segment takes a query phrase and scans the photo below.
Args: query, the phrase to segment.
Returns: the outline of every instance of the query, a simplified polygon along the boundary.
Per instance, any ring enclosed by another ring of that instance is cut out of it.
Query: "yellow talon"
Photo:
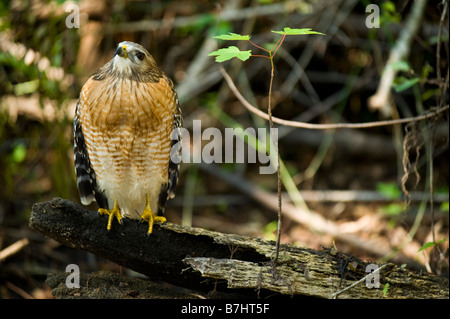
[[[152,213],[149,197],[147,195],[146,200],[146,206],[141,216],[140,223],[144,221],[148,221],[149,227],[147,232],[147,236],[151,234],[153,230],[153,226],[155,221],[162,223],[162,224],[166,222],[167,220],[165,217],[161,216],[157,216]]]
[[[98,213],[99,215],[103,215],[105,214],[109,215],[108,219],[107,230],[109,231],[111,228],[114,217],[116,217],[116,218],[120,224],[123,224],[123,221],[122,216],[120,212],[120,209],[117,203],[117,200],[114,200],[114,207],[110,210],[102,208],[99,208]]]

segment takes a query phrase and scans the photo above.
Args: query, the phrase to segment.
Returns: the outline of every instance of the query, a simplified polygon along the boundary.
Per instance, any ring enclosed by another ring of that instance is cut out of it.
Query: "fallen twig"
[[[301,128],[324,130],[347,128],[369,128],[374,127],[395,125],[428,119],[446,111],[450,108],[448,104],[443,107],[419,116],[394,120],[390,120],[362,123],[347,123],[325,124],[316,124],[285,120],[272,116],[273,122],[283,125]],[[238,99],[248,110],[264,119],[269,120],[268,115],[251,104],[245,99],[236,87],[233,81],[223,67],[219,65],[219,70],[220,70],[230,88]]]
[[[370,108],[374,110],[378,110],[386,117],[390,116],[392,112],[391,93],[392,84],[397,73],[397,70],[392,67],[393,63],[404,60],[409,54],[412,40],[417,32],[422,19],[422,16],[425,10],[427,0],[416,0],[412,6],[412,10],[408,17],[404,27],[394,47],[392,48],[381,77],[378,88],[375,94],[369,98],[368,103]]]
[[[6,259],[11,256],[15,254],[25,247],[29,244],[29,242],[28,238],[24,238],[24,239],[19,240],[7,247],[0,251],[0,262],[4,261]]]
[[[331,299],[336,299],[338,295],[339,295],[348,290],[352,288],[366,280],[368,277],[377,273],[384,268],[390,264],[385,264],[383,265],[372,272],[368,274],[359,280],[350,285],[343,289],[336,292],[331,295]]]

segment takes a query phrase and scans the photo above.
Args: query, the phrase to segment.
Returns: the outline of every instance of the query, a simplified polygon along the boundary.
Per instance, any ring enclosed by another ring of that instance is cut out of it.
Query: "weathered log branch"
[[[115,224],[110,232],[106,232],[106,219],[67,200],[56,198],[54,200],[33,205],[30,221],[31,228],[70,247],[86,250],[148,276],[150,280],[160,280],[184,287],[204,291],[214,290],[221,291],[238,292],[255,297],[259,294],[276,293],[291,296],[299,295],[329,298],[339,291],[367,275],[366,268],[369,264],[349,255],[326,249],[319,251],[286,245],[282,245],[278,264],[273,265],[271,260],[274,250],[274,243],[256,238],[220,233],[168,223],[156,228],[149,238],[146,234],[146,225],[139,225],[136,221],[125,219],[123,225]],[[340,294],[338,298],[383,298],[382,289],[385,283],[390,283],[387,298],[449,298],[448,281],[440,277],[426,274],[417,274],[392,264],[385,267],[380,272],[380,289],[368,289],[364,282]]]

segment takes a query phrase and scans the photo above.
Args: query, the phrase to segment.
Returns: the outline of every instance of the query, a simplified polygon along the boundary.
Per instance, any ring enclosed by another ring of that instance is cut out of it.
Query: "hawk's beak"
[[[124,58],[128,58],[127,51],[127,47],[126,45],[122,45],[122,46],[117,48],[115,52],[115,55],[119,55],[119,56]]]

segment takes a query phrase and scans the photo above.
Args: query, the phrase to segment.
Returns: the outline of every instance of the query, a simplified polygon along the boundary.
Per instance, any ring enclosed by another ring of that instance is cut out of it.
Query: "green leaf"
[[[438,88],[434,88],[436,89],[429,89],[424,92],[421,96],[421,101],[423,102],[427,100],[432,97],[440,94],[440,89]]]
[[[396,61],[392,63],[389,64],[389,65],[393,70],[400,71],[404,71],[406,72],[410,70],[411,68],[407,61],[399,60],[401,61]]]
[[[392,203],[382,207],[382,211],[385,215],[390,216],[396,216],[401,214],[402,212],[403,214],[404,209],[403,205],[396,203]]]
[[[383,289],[383,291],[382,291],[384,296],[386,296],[387,293],[389,289],[390,284],[388,283],[386,283]]]
[[[13,86],[15,95],[21,95],[28,94],[36,92],[39,87],[39,80],[31,80],[31,81],[20,83]]]
[[[215,61],[218,62],[223,62],[231,59],[236,57],[237,58],[243,61],[246,61],[251,55],[251,50],[245,51],[240,51],[239,48],[238,48],[234,46],[230,46],[230,47],[217,50],[208,54],[208,56],[216,56]]]
[[[274,233],[276,230],[277,232],[278,224],[277,220],[276,220],[269,222],[263,229],[263,235],[266,240],[275,240],[276,238],[276,237]]]
[[[445,241],[446,241],[445,237],[444,239],[442,239],[437,242],[428,242],[424,244],[423,245],[417,252],[419,252],[428,248],[432,247],[441,243]]]
[[[422,245],[422,247],[416,252],[419,252],[426,249],[434,246],[436,244],[433,242],[428,242]]]
[[[422,79],[423,78],[428,78],[429,75],[432,71],[433,73],[434,68],[427,63],[423,66],[421,74]]]
[[[404,91],[408,89],[420,81],[420,79],[419,78],[415,78],[407,79],[403,77],[397,77],[398,83],[393,83],[393,86],[396,92],[398,93]]]
[[[401,190],[399,188],[396,183],[390,183],[378,182],[376,186],[377,191],[384,196],[390,199],[396,199],[400,198],[401,194]]]
[[[391,1],[386,1],[381,4],[381,11],[382,15],[381,18],[382,24],[385,22],[394,23],[398,23],[401,19],[401,14],[399,14],[395,3]]]
[[[27,151],[26,147],[22,144],[18,144],[14,149],[12,153],[12,160],[16,163],[20,163],[25,159]]]
[[[271,32],[279,34],[294,35],[304,35],[313,34],[326,35],[320,32],[314,31],[313,32],[311,28],[296,29],[292,29],[288,27],[286,27],[285,26],[284,31],[274,31],[272,30]]]
[[[394,3],[390,1],[387,1],[383,3],[382,6],[384,10],[390,13],[396,13],[396,8]]]
[[[250,35],[242,35],[234,33],[229,32],[228,34],[223,34],[218,36],[214,36],[214,38],[222,40],[248,40],[250,39]]]
[[[449,202],[447,201],[448,202],[444,202],[440,205],[440,209],[443,211],[449,212]]]

